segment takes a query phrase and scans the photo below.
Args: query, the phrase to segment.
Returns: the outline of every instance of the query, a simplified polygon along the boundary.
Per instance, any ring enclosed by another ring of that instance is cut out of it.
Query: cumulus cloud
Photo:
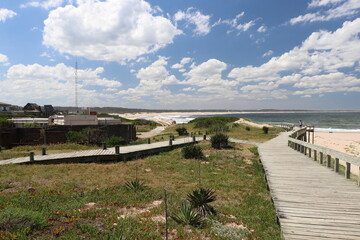
[[[187,57],[183,58],[180,62],[181,63],[177,63],[171,66],[171,68],[175,69],[179,69],[179,71],[183,71],[185,66],[186,65],[192,61],[192,58]]]
[[[5,22],[8,19],[12,18],[17,15],[16,12],[13,11],[8,9],[2,8],[0,8],[0,20],[1,22]]]
[[[32,1],[25,4],[21,4],[20,7],[22,8],[33,7],[37,7],[42,8],[48,10],[54,8],[60,7],[61,6],[66,2],[72,3],[72,1],[70,0],[45,0],[43,1]]]
[[[356,70],[360,57],[357,53],[360,52],[360,41],[359,37],[360,29],[360,18],[350,22],[345,22],[342,27],[333,32],[327,31],[321,31],[312,33],[302,44],[285,53],[278,57],[273,57],[266,63],[258,67],[250,66],[232,69],[228,75],[228,77],[235,79],[240,83],[258,82],[259,83],[243,87],[242,90],[252,90],[257,89],[261,91],[265,90],[265,86],[270,87],[269,82],[274,86],[289,85],[295,88],[305,88],[306,90],[297,91],[293,93],[298,95],[302,94],[306,95],[317,94],[340,91],[357,91],[360,84],[358,74],[356,74]]]
[[[185,11],[187,12],[179,11],[174,15],[174,20],[176,23],[180,21],[184,21],[186,22],[186,26],[195,25],[195,29],[193,30],[196,35],[206,35],[211,31],[211,27],[209,23],[211,18],[210,15],[205,15],[200,12],[200,11],[196,10],[193,8],[189,8]]]
[[[116,61],[122,63],[126,61],[135,59],[142,55],[155,52],[160,49],[173,42],[174,37],[182,33],[172,24],[170,20],[162,16],[157,16],[153,15],[154,10],[149,3],[143,0],[108,0],[106,1],[78,1],[78,6],[68,5],[64,7],[60,7],[50,12],[48,18],[44,21],[43,42],[46,46],[54,48],[60,52],[83,57],[94,60]]]
[[[9,61],[7,56],[3,54],[0,54],[0,67],[1,65],[6,66],[10,65]]]
[[[66,104],[71,105],[74,101],[74,76],[75,68],[62,64],[58,64],[54,66],[45,66],[37,64],[27,65],[18,64],[10,67],[6,74],[6,79],[0,82],[0,86],[6,86],[6,90],[1,90],[3,96],[15,102],[19,99],[27,99],[27,101],[37,101],[37,100],[50,102],[54,104],[64,105]],[[121,86],[120,82],[99,77],[104,71],[103,67],[94,69],[78,69],[78,76],[79,103],[92,106],[96,104],[100,104],[103,105],[105,100],[113,99],[111,95],[103,94],[101,90],[92,90],[93,86],[105,88],[117,88]]]
[[[300,23],[312,22],[323,21],[328,21],[334,19],[343,17],[354,16],[358,14],[360,9],[360,0],[314,0],[309,3],[309,9],[318,9],[317,11],[309,13],[290,19],[289,24],[294,25]]]

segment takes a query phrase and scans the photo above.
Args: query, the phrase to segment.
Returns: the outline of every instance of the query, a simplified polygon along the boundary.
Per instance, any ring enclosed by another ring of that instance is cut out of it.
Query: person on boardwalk
[[[299,127],[302,128],[303,127],[303,123],[302,120],[299,120]]]

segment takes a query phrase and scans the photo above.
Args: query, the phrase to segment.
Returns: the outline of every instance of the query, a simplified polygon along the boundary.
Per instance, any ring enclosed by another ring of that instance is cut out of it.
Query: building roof
[[[11,106],[11,104],[7,104],[7,103],[0,102],[0,106]]]

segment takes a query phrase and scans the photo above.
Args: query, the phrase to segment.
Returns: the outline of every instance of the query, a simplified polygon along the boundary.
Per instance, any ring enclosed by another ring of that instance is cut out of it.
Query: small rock
[[[148,168],[144,170],[146,171],[144,172],[148,172],[147,173],[152,171],[152,170]]]
[[[28,190],[28,192],[32,193],[36,191],[35,188],[29,187]]]
[[[90,202],[86,204],[85,205],[86,208],[91,208],[95,207],[96,203],[94,202]]]

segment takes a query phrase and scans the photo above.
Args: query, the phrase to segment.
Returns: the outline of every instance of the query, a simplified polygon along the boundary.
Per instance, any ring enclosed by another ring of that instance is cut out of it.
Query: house
[[[43,117],[49,117],[55,113],[55,111],[52,105],[44,105],[43,110]]]
[[[0,102],[0,113],[5,113],[5,112],[7,113],[12,111],[10,109],[11,105],[6,103]]]
[[[39,117],[42,115],[42,111],[40,106],[35,103],[27,103],[24,107],[23,109],[24,113],[29,114],[35,115]]]

